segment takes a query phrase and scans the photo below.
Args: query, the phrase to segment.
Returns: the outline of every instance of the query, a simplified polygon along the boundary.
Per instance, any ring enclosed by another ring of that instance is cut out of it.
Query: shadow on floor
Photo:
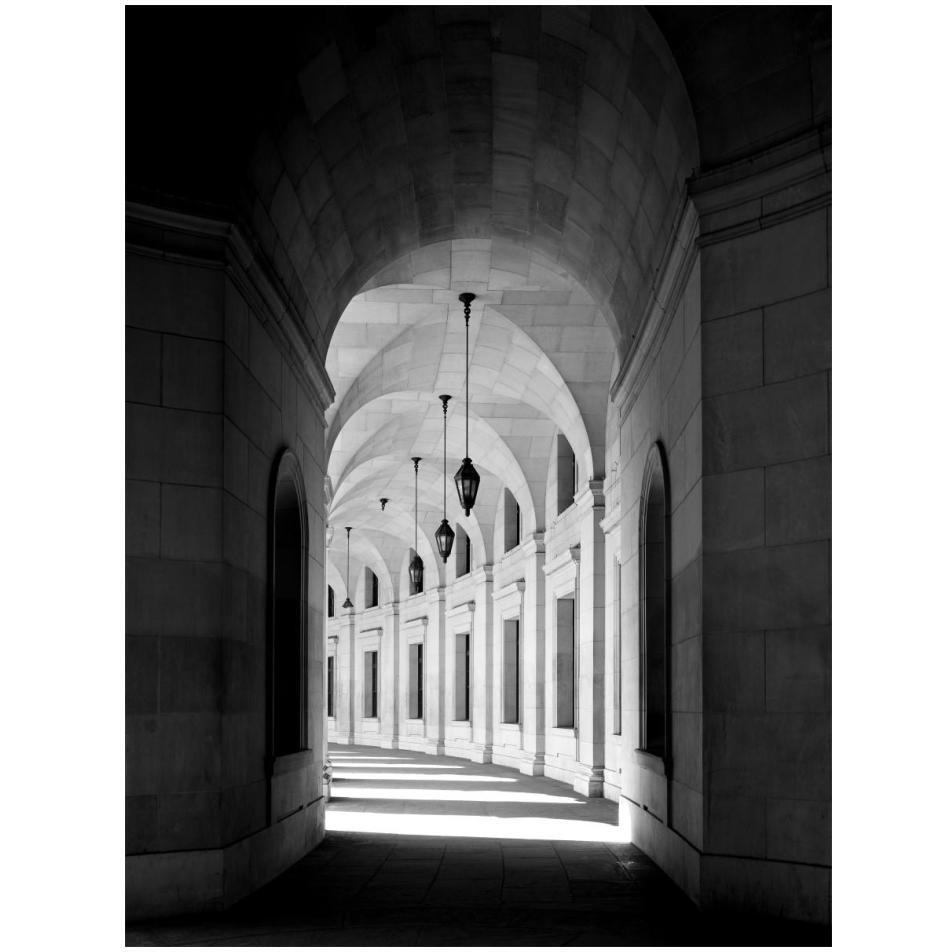
[[[616,804],[576,795],[566,786],[544,778],[528,778],[506,768],[407,752],[331,745],[335,777],[325,840],[312,852],[257,893],[221,913],[129,925],[126,945],[276,946],[830,946],[831,929],[775,920],[703,915],[639,849],[618,839]]]

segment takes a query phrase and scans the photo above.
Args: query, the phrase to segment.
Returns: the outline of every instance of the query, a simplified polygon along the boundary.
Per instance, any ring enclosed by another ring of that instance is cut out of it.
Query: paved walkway
[[[526,777],[506,768],[441,757],[364,747],[331,745],[334,779],[325,839],[319,847],[262,890],[223,913],[132,925],[127,931],[127,945],[280,946],[606,946],[829,945],[831,932],[786,923],[703,917],[643,853],[623,840],[616,827],[617,805],[604,799],[587,799],[553,780]]]

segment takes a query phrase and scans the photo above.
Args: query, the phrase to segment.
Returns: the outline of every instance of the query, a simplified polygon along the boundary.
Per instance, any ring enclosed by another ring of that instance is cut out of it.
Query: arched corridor
[[[353,836],[400,852],[392,822],[426,822],[455,843],[464,831],[506,853],[508,822],[526,805],[558,811],[532,821],[556,858],[564,829],[591,843],[588,815],[611,816],[622,847],[644,853],[702,912],[741,912],[828,925],[831,915],[831,209],[830,16],[823,8],[437,7],[129,8],[127,267],[126,897],[129,920],[221,912],[332,854],[345,866]],[[321,772],[333,744],[369,746],[383,775],[390,755],[462,758],[447,774],[526,777],[509,782],[445,781],[455,799],[430,799],[431,781],[407,779],[415,810],[381,778],[339,777],[340,800],[327,804]],[[451,552],[435,534],[444,521],[457,540]]]
[[[405,751],[333,744],[329,752],[334,765],[333,795],[327,812],[327,836],[320,846],[253,897],[220,914],[166,922],[141,923],[127,929],[127,945],[386,946],[612,946],[829,945],[829,929],[787,923],[703,917],[646,855],[624,840],[617,827],[617,806],[604,799],[586,799],[559,782],[522,775],[512,769]]]

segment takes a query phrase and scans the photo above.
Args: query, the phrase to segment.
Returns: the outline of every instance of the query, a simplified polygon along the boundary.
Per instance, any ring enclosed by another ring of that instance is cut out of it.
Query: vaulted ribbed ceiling
[[[554,263],[505,241],[466,239],[432,246],[415,263],[414,283],[374,286],[357,295],[343,314],[329,347],[327,365],[338,398],[328,412],[328,483],[332,494],[327,520],[334,528],[352,525],[352,564],[367,564],[395,581],[414,540],[412,455],[423,457],[419,472],[420,550],[429,571],[439,573],[432,535],[443,517],[443,416],[439,393],[452,395],[447,418],[447,513],[472,539],[476,564],[492,560],[496,512],[502,488],[509,488],[521,506],[525,531],[544,530],[546,480],[556,435],[567,437],[579,462],[581,479],[602,475],[607,394],[617,353],[606,320],[587,292]],[[482,479],[476,509],[464,518],[451,479],[465,451],[465,323],[458,295],[464,289],[476,293],[470,325],[470,392],[469,447]],[[347,536],[335,531],[329,552],[338,572],[344,573]],[[379,498],[391,500],[381,512]]]

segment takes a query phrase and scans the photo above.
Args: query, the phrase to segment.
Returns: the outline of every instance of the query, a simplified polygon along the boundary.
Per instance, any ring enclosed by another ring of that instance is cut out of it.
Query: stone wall
[[[613,387],[613,404],[619,420],[619,510],[611,516],[619,536],[612,549],[619,562],[622,639],[622,719],[618,758],[620,819],[630,829],[632,841],[646,850],[693,899],[699,900],[699,858],[703,845],[704,788],[701,743],[702,716],[701,629],[701,344],[700,267],[693,248],[697,221],[688,205],[664,273],[658,303],[646,319],[646,333]],[[668,754],[666,758],[641,752],[639,701],[640,670],[639,653],[641,567],[639,563],[639,539],[644,478],[650,451],[658,444],[667,463],[670,522],[669,691]]]
[[[312,697],[323,694],[324,649],[323,488],[323,434],[318,399],[243,269],[232,256],[230,238],[216,225],[157,222],[130,219],[127,282],[127,636],[127,912],[132,917],[219,907],[268,880],[319,840],[324,826],[320,776],[325,747],[322,709],[309,709],[308,751],[270,763],[267,735],[268,526],[272,474],[281,451],[290,447],[303,468],[308,515],[308,682]]]
[[[754,906],[802,918],[828,920],[831,852],[831,613],[830,338],[831,331],[829,143],[820,135],[810,135],[743,165],[696,181],[695,199],[701,212],[703,395],[703,621],[704,641],[705,899],[719,905]]]

